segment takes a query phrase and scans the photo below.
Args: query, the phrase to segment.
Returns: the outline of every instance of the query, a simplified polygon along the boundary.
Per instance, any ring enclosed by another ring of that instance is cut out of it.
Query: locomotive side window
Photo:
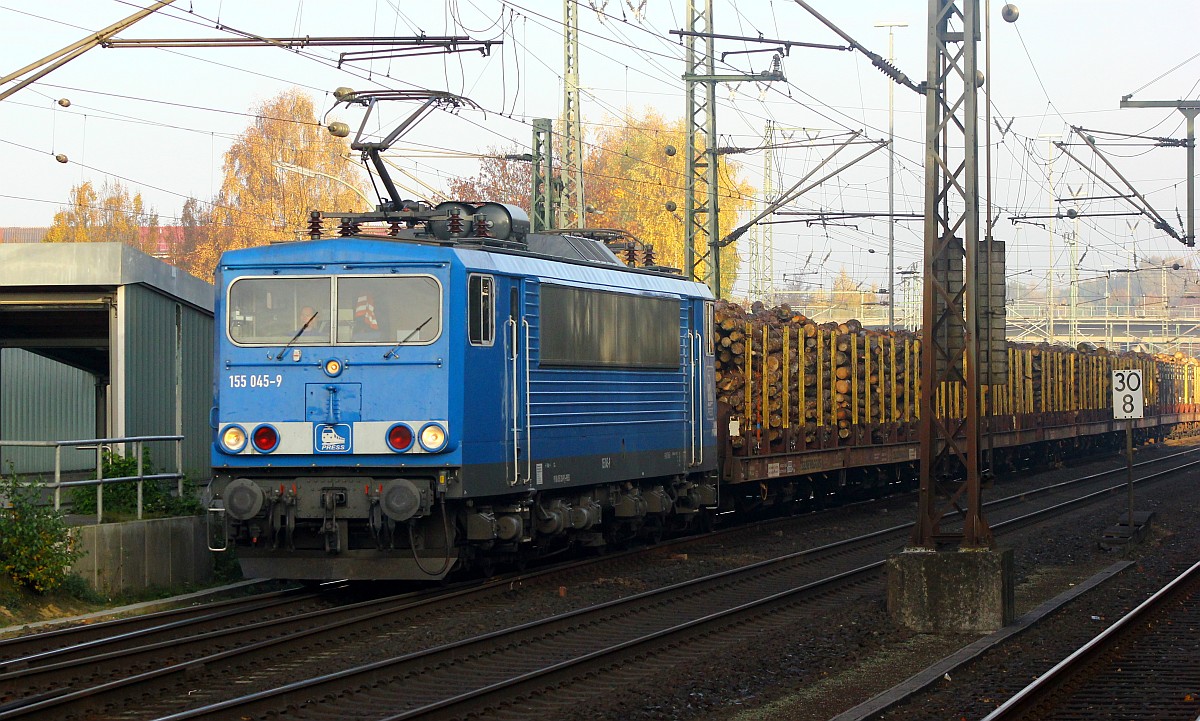
[[[495,324],[494,283],[492,276],[470,275],[468,281],[468,322],[469,340],[472,345],[491,346],[494,341]]]
[[[440,284],[432,276],[338,276],[336,290],[336,342],[340,344],[423,345],[431,343],[440,336],[442,320],[442,297]]]
[[[704,305],[704,319],[701,331],[706,335],[705,350],[706,355],[711,356],[715,354],[714,323],[714,307],[712,302],[706,302]]]
[[[541,291],[540,322],[540,361],[543,366],[583,366],[655,369],[677,369],[680,365],[680,303],[678,299],[631,295],[544,284]]]
[[[330,278],[296,277],[292,278],[274,277],[270,278],[244,278],[233,281],[228,294],[228,331],[231,341],[240,344],[285,344],[295,336],[294,345],[329,345],[331,335]]]

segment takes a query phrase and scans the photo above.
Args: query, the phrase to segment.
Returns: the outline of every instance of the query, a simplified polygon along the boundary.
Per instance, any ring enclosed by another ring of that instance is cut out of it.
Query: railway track
[[[383,622],[408,630],[432,617],[432,608],[441,617],[488,601],[501,610],[508,602],[504,597],[507,590],[553,577],[555,584],[578,574],[594,573],[647,550],[637,549],[527,572],[509,574],[484,583],[474,581],[418,592],[410,592],[353,603],[335,603],[325,594],[307,593],[298,589],[86,625],[73,626],[0,641],[0,718],[35,717],[49,708],[64,714],[86,714],[87,707],[114,690],[157,679],[189,678],[196,669],[255,655],[285,643],[306,644],[306,652],[324,645],[330,632],[337,642],[348,642],[355,633],[377,635]],[[718,531],[705,536],[676,539],[653,547],[661,551],[708,539],[745,533],[778,521],[770,521]],[[80,705],[70,702],[78,694],[65,694],[62,689],[83,688]]]
[[[248,719],[269,718],[284,712],[291,719],[327,719],[353,708],[357,717],[399,721],[403,719],[440,719],[485,714],[490,718],[521,718],[576,709],[590,696],[620,691],[619,675],[646,673],[655,665],[669,667],[683,658],[696,658],[761,634],[764,626],[783,628],[791,624],[817,621],[825,608],[857,596],[865,585],[878,581],[886,560],[878,558],[880,546],[908,531],[906,525],[658,590],[444,646],[290,684],[283,687],[164,717],[160,721],[235,717]],[[1081,504],[1110,496],[1115,486],[991,524],[998,534],[1009,533]],[[796,559],[835,552],[840,571],[812,579]],[[1142,482],[1200,465],[1195,461],[1141,478]],[[1016,496],[989,503],[992,512],[1016,500]]]
[[[1192,721],[1197,717],[1200,688],[1200,639],[1195,632],[1200,623],[1200,563],[1196,564],[1111,626],[1026,687],[986,717],[983,721],[1117,719],[1124,721]]]
[[[134,639],[179,629],[201,628],[207,623],[222,622],[234,625],[248,616],[268,616],[293,613],[296,608],[310,610],[330,606],[327,595],[309,592],[294,588],[263,593],[132,616],[114,618],[93,622],[63,624],[43,631],[0,639],[0,673],[37,662],[39,658],[69,649],[80,652],[116,642],[120,639]]]
[[[77,684],[84,679],[70,674],[88,668],[86,679],[99,681],[163,667],[179,661],[225,651],[231,639],[255,630],[266,637],[290,634],[300,636],[312,626],[340,626],[347,619],[368,620],[398,612],[417,618],[422,610],[437,607],[442,614],[551,576],[555,583],[569,582],[575,575],[599,573],[647,550],[666,551],[713,539],[749,534],[795,519],[774,519],[661,542],[649,548],[632,549],[599,557],[549,565],[536,571],[508,573],[486,581],[470,581],[361,601],[345,601],[354,597],[345,583],[328,583],[324,592],[316,593],[297,588],[92,623],[66,625],[46,631],[0,640],[0,712],[21,699],[52,693],[54,689]],[[106,667],[96,671],[96,663]]]
[[[411,594],[203,631],[182,626],[163,630],[164,635],[142,634],[143,643],[117,638],[107,647],[93,640],[80,649],[67,648],[35,658],[0,661],[0,692],[9,704],[0,706],[0,719],[37,717],[51,711],[60,717],[88,718],[88,708],[105,708],[105,718],[145,718],[179,709],[180,702],[171,698],[175,693],[191,693],[188,704],[210,704],[216,719],[229,710],[219,704],[236,688],[278,684],[278,679],[311,673],[313,662],[335,663],[337,654],[329,650],[403,635],[411,645],[414,628],[429,618],[434,607],[442,618],[465,606],[477,607],[488,594],[500,609],[507,602],[503,595],[508,585],[564,572],[553,568],[486,585],[424,594]],[[749,609],[763,604],[788,603],[811,610],[822,595],[848,593],[829,584],[870,582],[876,576],[886,554],[903,543],[911,523],[851,539],[614,602],[572,614],[592,613],[591,621],[571,614],[538,623],[554,622],[557,631],[542,630],[534,623],[496,633],[591,638],[597,633],[608,638],[613,627],[627,628],[635,634],[622,643],[665,632],[673,620],[675,625],[696,623],[709,614],[693,617],[695,608]],[[1049,496],[1123,472],[1118,468],[989,503],[989,512],[1022,505],[1034,496]],[[621,557],[610,556],[574,566],[567,573],[607,563],[621,564]],[[1196,449],[1145,461],[1138,466],[1158,464],[1200,451]],[[420,649],[404,656],[410,668],[429,661]],[[671,610],[651,613],[635,611],[629,603],[646,603]],[[237,679],[236,684],[197,684],[201,669],[205,678]],[[493,654],[482,654],[493,660],[479,671],[490,673],[506,666]],[[489,633],[461,644],[495,643]],[[1111,492],[1103,488],[1083,497],[1094,498]],[[794,579],[804,579],[812,589],[798,588]],[[646,619],[638,624],[622,622],[635,616]],[[145,703],[147,697],[163,698],[162,703]],[[302,685],[297,692],[311,695],[311,688]],[[471,675],[460,667],[457,676]],[[439,659],[433,665],[452,666]],[[140,699],[131,709],[129,699]],[[262,661],[277,658],[273,666]],[[679,600],[666,601],[673,593]]]

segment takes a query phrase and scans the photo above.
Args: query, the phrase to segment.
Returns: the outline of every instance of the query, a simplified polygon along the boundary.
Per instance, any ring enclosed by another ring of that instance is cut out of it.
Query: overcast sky
[[[562,101],[562,4],[556,0],[456,0],[448,3],[375,0],[329,2],[182,0],[119,35],[123,38],[221,37],[218,24],[266,37],[459,35],[505,41],[487,57],[479,53],[346,64],[338,70],[335,49],[95,49],[0,103],[0,226],[48,226],[74,184],[115,178],[144,197],[169,225],[188,196],[209,200],[220,185],[222,153],[251,120],[246,115],[255,104],[293,86],[311,92],[322,112],[332,105],[331,91],[338,86],[444,89],[470,97],[486,110],[434,115],[405,138],[396,159],[434,186],[443,187],[450,176],[477,172],[476,154],[528,145],[533,117],[558,117]],[[1148,101],[1197,98],[1200,69],[1195,36],[1200,14],[1195,2],[1025,1],[1015,25],[1000,20],[1001,3],[992,1],[992,99],[1007,133],[992,132],[997,237],[1009,240],[1009,272],[1044,279],[1048,266],[1067,274],[1069,221],[1058,221],[1053,260],[1045,227],[1010,222],[1010,216],[1049,213],[1049,138],[1068,139],[1071,124],[1091,129],[1122,174],[1177,228],[1186,212],[1185,151],[1134,140],[1115,146],[1103,131],[1183,137],[1183,117],[1178,111],[1118,109],[1122,95]],[[683,49],[669,31],[684,28],[684,0],[586,0],[580,3],[582,112],[586,124],[619,124],[650,106],[671,119],[683,115]],[[721,145],[753,146],[769,120],[797,137],[860,130],[873,139],[886,139],[888,80],[858,53],[796,48],[782,62],[788,82],[722,84],[718,90]],[[8,74],[130,14],[143,4],[110,0],[0,1],[0,74]],[[776,225],[775,276],[814,271],[827,283],[841,267],[871,284],[886,285],[887,222],[869,218],[844,226]],[[896,65],[917,81],[925,78],[926,2],[810,0],[813,6],[860,43],[886,56],[889,32],[876,23],[908,23],[894,31]],[[714,30],[719,33],[834,44],[843,41],[791,0],[715,0]],[[1129,265],[1131,234],[1145,253],[1182,253],[1182,246],[1134,217],[1090,217],[1078,223],[1081,278]],[[882,151],[793,204],[794,210],[887,211],[887,156]],[[924,99],[899,85],[895,89],[897,212],[921,212]],[[1111,195],[1076,162],[1055,151],[1052,169],[1058,197]],[[776,188],[794,183],[829,151],[825,148],[776,151]],[[919,260],[921,224],[901,221],[896,230],[898,268]],[[770,63],[770,53],[727,55],[724,72],[761,71]],[[763,152],[732,156],[752,185],[762,188]],[[1083,213],[1112,213],[1129,209],[1118,201],[1079,202]],[[383,113],[378,127],[386,133],[408,110],[396,105]],[[771,47],[735,41],[718,41],[718,53]],[[1116,181],[1089,150],[1073,146],[1072,153]],[[335,116],[356,125],[359,115],[342,107]]]

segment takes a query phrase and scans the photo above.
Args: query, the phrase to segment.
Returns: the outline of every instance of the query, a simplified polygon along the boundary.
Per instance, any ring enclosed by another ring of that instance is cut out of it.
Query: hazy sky
[[[460,35],[505,41],[487,58],[478,53],[349,64],[337,70],[336,51],[312,49],[299,53],[278,49],[94,49],[0,104],[0,226],[45,226],[80,181],[115,178],[144,197],[169,225],[188,196],[209,200],[219,187],[223,152],[248,123],[253,105],[293,86],[311,92],[322,112],[332,105],[331,91],[338,86],[446,89],[470,97],[487,112],[437,113],[406,137],[395,159],[434,186],[444,187],[449,177],[477,172],[475,154],[529,145],[532,118],[559,116],[562,99],[561,1],[455,0],[447,3],[371,0],[330,2],[183,0],[121,34],[122,38],[219,37],[218,24],[266,37]],[[1010,215],[1050,213],[1047,184],[1049,139],[1068,139],[1071,124],[1089,128],[1102,144],[1114,138],[1099,131],[1183,137],[1182,115],[1174,110],[1118,110],[1123,94],[1142,100],[1197,98],[1200,70],[1195,36],[1200,10],[1187,1],[1140,2],[1022,1],[1015,25],[1000,20],[1001,2],[991,2],[992,71],[988,86],[1006,132],[993,131],[994,201],[1001,215],[995,234],[1010,241],[1009,273],[1027,270],[1030,280],[1068,269],[1067,221],[1060,221],[1052,260],[1046,228],[1009,222]],[[684,112],[682,45],[667,31],[684,28],[684,0],[587,0],[580,2],[582,111],[586,125],[621,123],[650,107],[672,119]],[[753,146],[768,121],[810,135],[862,130],[873,139],[887,138],[887,80],[859,53],[796,48],[782,61],[787,83],[721,85],[718,90],[721,145]],[[0,1],[0,73],[10,73],[134,12],[143,3],[108,0]],[[808,277],[829,280],[841,267],[872,284],[886,285],[886,222],[867,219],[845,226],[776,225],[775,275],[819,271]],[[887,55],[888,31],[876,23],[904,22],[895,32],[895,64],[917,81],[925,79],[926,2],[810,0],[814,7],[865,46]],[[1185,150],[1132,141],[1102,145],[1123,175],[1179,228],[1176,212],[1186,215]],[[714,29],[718,33],[836,44],[842,41],[791,0],[715,0]],[[887,211],[887,155],[882,151],[793,204],[799,210]],[[897,85],[895,95],[897,212],[921,211],[924,99]],[[1080,277],[1128,266],[1132,217],[1089,217],[1079,223]],[[1053,170],[1058,197],[1111,195],[1075,162],[1054,151]],[[776,188],[792,184],[829,150],[825,148],[776,151]],[[897,223],[897,267],[919,260],[920,223]],[[1135,231],[1141,254],[1183,251],[1144,218]],[[760,71],[769,64],[770,53],[728,55],[723,72]],[[735,156],[744,178],[762,187],[762,151]],[[1128,210],[1117,201],[1078,203],[1084,214]],[[377,126],[387,132],[409,110],[395,105]],[[718,53],[768,47],[735,41],[718,41]],[[1115,181],[1088,149],[1072,146],[1071,151]],[[341,108],[335,116],[356,126],[359,115]]]

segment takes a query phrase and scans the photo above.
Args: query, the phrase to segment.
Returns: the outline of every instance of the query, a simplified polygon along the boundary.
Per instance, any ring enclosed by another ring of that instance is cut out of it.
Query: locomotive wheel
[[[648,516],[639,532],[640,537],[646,542],[650,544],[657,544],[661,542],[665,533],[665,524],[661,518]]]

